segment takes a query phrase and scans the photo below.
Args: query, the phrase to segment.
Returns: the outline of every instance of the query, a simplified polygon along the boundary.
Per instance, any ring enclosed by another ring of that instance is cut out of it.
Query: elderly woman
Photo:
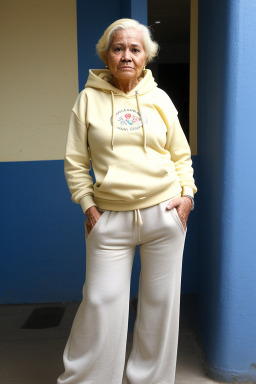
[[[151,38],[148,28],[131,19],[121,19],[110,25],[97,44],[97,51],[108,69],[102,70],[90,70],[85,88],[79,95],[73,108],[67,142],[65,161],[65,175],[74,202],[79,203],[87,217],[86,226],[86,279],[83,291],[83,299],[76,316],[64,353],[65,372],[58,378],[58,384],[121,384],[124,369],[127,333],[131,269],[136,245],[140,246],[141,268],[137,317],[134,330],[133,347],[127,363],[126,374],[129,384],[173,384],[175,375],[179,318],[180,288],[183,250],[186,232],[186,224],[190,211],[193,207],[193,196],[196,191],[194,182],[190,150],[177,116],[177,111],[167,94],[157,87],[150,70],[145,69],[145,65],[157,55],[158,45]],[[94,185],[90,175],[90,159],[97,179]]]

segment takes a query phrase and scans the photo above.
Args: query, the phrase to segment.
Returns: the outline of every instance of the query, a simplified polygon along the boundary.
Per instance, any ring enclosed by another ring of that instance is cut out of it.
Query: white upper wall
[[[0,161],[16,161],[49,160],[63,159],[64,155],[68,125],[72,107],[78,93],[77,33],[76,10],[76,0],[4,0],[1,5],[1,20],[0,24],[1,48],[0,81],[1,86],[0,107]]]

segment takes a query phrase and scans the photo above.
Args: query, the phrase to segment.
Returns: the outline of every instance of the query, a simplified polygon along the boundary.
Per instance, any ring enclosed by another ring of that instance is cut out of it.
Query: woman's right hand
[[[93,206],[89,208],[85,211],[86,217],[87,215],[87,221],[86,219],[85,224],[87,227],[87,234],[88,236],[94,226],[98,220],[100,218],[101,214],[98,210],[96,206]]]

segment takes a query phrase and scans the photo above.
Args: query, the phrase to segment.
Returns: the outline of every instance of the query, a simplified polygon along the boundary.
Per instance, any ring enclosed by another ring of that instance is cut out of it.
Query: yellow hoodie
[[[74,202],[80,203],[84,212],[90,207],[94,205],[101,209],[121,211],[139,209],[148,207],[182,194],[188,194],[192,195],[197,191],[194,181],[190,149],[178,119],[176,110],[172,102],[166,93],[157,87],[150,70],[145,70],[142,78],[136,87],[127,94],[116,88],[110,84],[111,74],[108,70],[90,70],[88,80],[83,91],[79,95],[72,110],[64,162],[66,179]],[[91,166],[91,160],[96,180],[94,185],[89,173]]]

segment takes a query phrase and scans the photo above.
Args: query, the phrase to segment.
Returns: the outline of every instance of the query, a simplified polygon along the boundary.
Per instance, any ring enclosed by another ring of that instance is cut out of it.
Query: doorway
[[[198,4],[198,0],[148,0],[148,24],[152,30],[153,36],[160,45],[160,49],[158,59],[149,66],[152,71],[158,86],[168,93],[179,113],[179,117],[182,127],[191,147],[192,155],[197,155],[197,56]]]

